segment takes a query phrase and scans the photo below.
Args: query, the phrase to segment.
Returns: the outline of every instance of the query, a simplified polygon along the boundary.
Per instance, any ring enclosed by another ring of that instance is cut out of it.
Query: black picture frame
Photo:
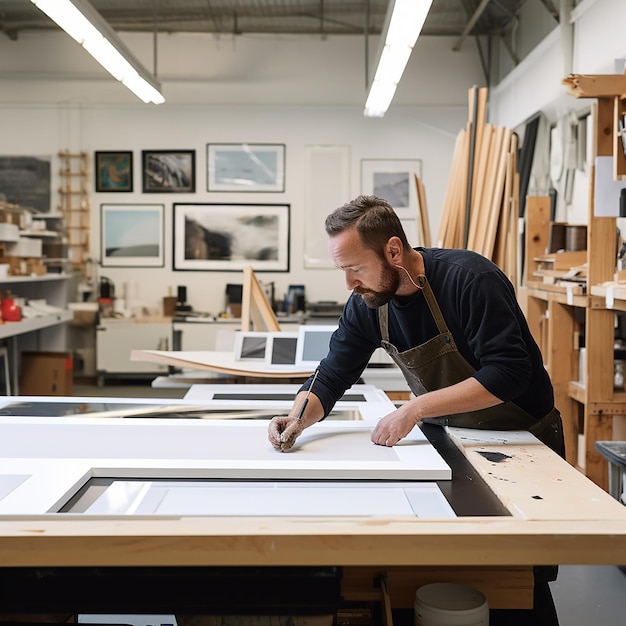
[[[102,203],[101,208],[101,245],[100,262],[102,267],[164,267],[165,249],[164,230],[165,204],[118,204]]]
[[[133,151],[96,151],[94,157],[95,179],[95,188],[96,192],[133,192]]]
[[[173,203],[173,271],[214,271],[240,272],[248,265],[256,272],[288,272],[290,264],[290,204]]]
[[[196,154],[195,150],[142,150],[142,193],[196,193],[196,177],[195,166]]]

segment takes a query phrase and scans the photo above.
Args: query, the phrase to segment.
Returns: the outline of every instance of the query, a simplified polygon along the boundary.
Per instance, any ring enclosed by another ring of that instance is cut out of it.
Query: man
[[[284,451],[291,448],[303,429],[324,418],[347,389],[357,382],[375,349],[382,346],[401,369],[415,397],[379,421],[371,435],[373,443],[393,447],[422,420],[454,426],[501,430],[529,430],[563,457],[565,451],[560,416],[554,405],[554,393],[539,350],[530,332],[510,281],[490,260],[468,250],[411,248],[396,213],[386,201],[372,196],[360,196],[327,216],[325,228],[329,238],[329,253],[336,267],[344,271],[347,288],[352,291],[330,344],[328,356],[321,361],[302,419],[296,418],[313,377],[303,385],[288,416],[277,416],[270,421],[268,436],[273,447]]]
[[[323,419],[347,389],[358,381],[374,350],[382,346],[400,368],[415,397],[379,420],[370,438],[377,445],[394,446],[422,420],[451,426],[500,430],[528,430],[563,457],[564,444],[560,414],[555,407],[553,389],[538,348],[517,301],[513,285],[499,268],[485,257],[466,250],[411,248],[396,213],[385,200],[372,196],[360,196],[329,214],[325,223],[330,255],[336,267],[344,272],[347,288],[352,291],[330,342],[328,355],[322,360],[315,374],[300,389],[289,416],[276,416],[269,422],[268,439],[274,448],[284,451],[291,449],[303,429]],[[547,582],[556,578],[556,568],[535,568],[534,611],[502,611],[502,623],[559,624]]]

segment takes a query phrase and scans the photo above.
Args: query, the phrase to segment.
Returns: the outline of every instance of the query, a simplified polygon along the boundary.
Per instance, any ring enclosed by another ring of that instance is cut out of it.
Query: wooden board
[[[251,267],[247,266],[243,268],[244,278],[242,292],[242,309],[241,318],[242,322],[241,331],[247,331],[252,330],[251,325],[251,320],[255,330],[264,331],[279,331],[281,330],[277,319]]]
[[[550,227],[550,198],[547,196],[528,196],[526,200],[525,229],[525,261],[523,273],[523,284],[527,284],[531,277],[536,266],[534,259],[538,256],[545,254],[547,250]]]
[[[420,245],[427,247],[431,247],[431,241],[429,220],[427,203],[424,185],[417,175],[414,175],[414,181],[416,186],[418,203],[418,217],[417,215],[418,232],[420,240]]]
[[[513,164],[511,156],[511,145],[512,131],[502,127],[497,135],[500,140],[496,147],[496,171],[493,188],[490,198],[489,211],[489,217],[483,247],[483,255],[493,259],[495,250],[495,242],[499,225],[502,220],[504,213],[509,211],[513,182],[513,172],[511,168]]]
[[[467,190],[467,178],[466,174],[469,160],[469,132],[463,128],[457,136],[444,205],[444,211],[440,225],[438,241],[437,246],[442,247],[457,248],[462,246],[465,212],[465,201]]]
[[[294,365],[293,367],[281,366],[274,369],[263,362],[237,361],[233,352],[205,351],[174,351],[140,350],[131,350],[130,360],[160,363],[177,367],[212,371],[235,376],[245,376],[271,378],[285,378],[308,377],[313,373],[315,368],[311,367],[302,367]]]

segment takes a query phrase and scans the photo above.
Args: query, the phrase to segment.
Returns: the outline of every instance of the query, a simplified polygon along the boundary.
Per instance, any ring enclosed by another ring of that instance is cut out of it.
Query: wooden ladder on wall
[[[60,175],[61,186],[59,190],[60,200],[60,209],[66,229],[68,241],[68,260],[73,271],[85,278],[87,273],[87,263],[89,258],[90,236],[90,203],[88,189],[88,156],[85,152],[75,153],[64,151],[58,154],[61,162]]]

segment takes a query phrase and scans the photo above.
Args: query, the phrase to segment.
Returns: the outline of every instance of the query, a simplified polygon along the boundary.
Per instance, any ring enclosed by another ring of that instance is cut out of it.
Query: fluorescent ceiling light
[[[379,61],[365,106],[364,115],[368,117],[382,117],[388,109],[416,41],[422,29],[433,0],[390,0],[386,18],[386,24],[383,30],[384,39]]]
[[[115,32],[88,0],[30,0],[45,13],[76,41],[80,44],[112,75],[145,102],[159,104],[164,102],[160,84],[152,74],[146,70],[125,45]]]

